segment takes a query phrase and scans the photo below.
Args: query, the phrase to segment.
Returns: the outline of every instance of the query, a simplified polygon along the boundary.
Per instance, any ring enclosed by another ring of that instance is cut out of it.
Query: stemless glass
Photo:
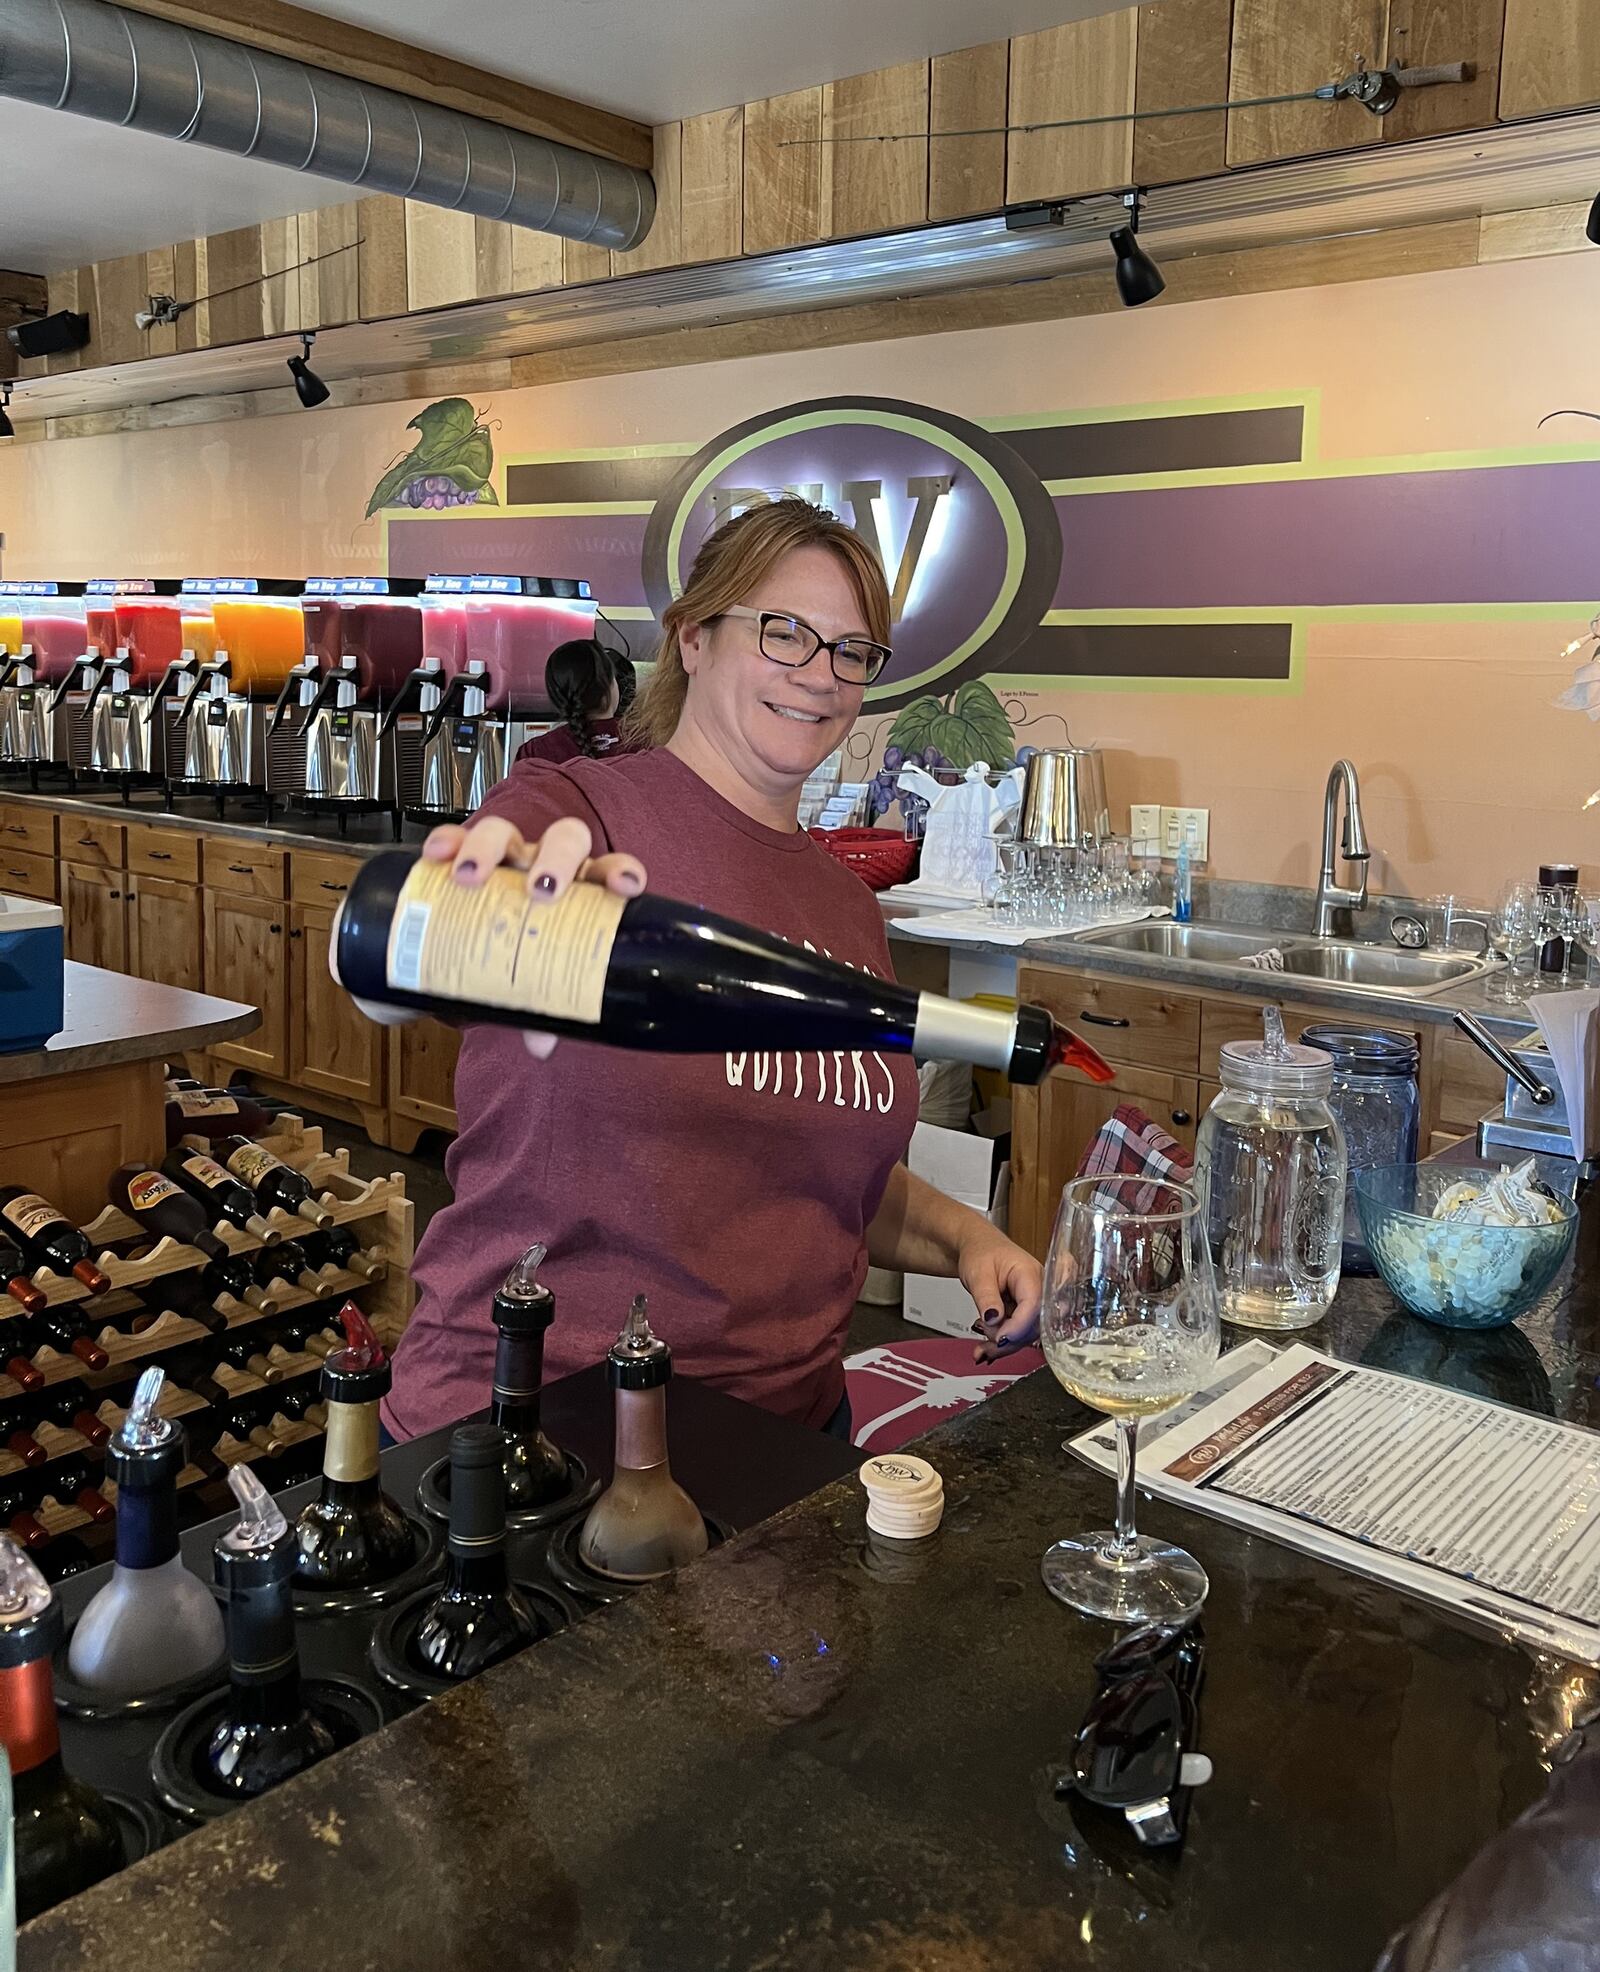
[[[1532,958],[1540,941],[1540,907],[1537,887],[1529,883],[1512,881],[1503,886],[1489,922],[1488,949],[1506,962],[1504,972],[1491,979],[1486,990],[1490,996],[1509,1004],[1519,1002],[1526,988],[1518,985],[1523,960]]]
[[[1040,1568],[1045,1585],[1060,1600],[1086,1613],[1122,1623],[1178,1622],[1200,1608],[1209,1586],[1203,1568],[1185,1551],[1135,1531],[1137,1419],[1166,1410],[1202,1387],[1219,1348],[1219,1307],[1212,1262],[1197,1194],[1188,1187],[1142,1177],[1105,1177],[1074,1180],[1063,1191],[1046,1262],[1040,1340],[1053,1374],[1072,1395],[1116,1420],[1118,1483],[1116,1529],[1060,1539],[1046,1552]]]

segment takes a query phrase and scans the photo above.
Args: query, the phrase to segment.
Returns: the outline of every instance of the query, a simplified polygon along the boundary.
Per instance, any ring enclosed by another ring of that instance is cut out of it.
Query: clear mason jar
[[[1335,1064],[1329,1103],[1345,1134],[1348,1166],[1343,1228],[1342,1272],[1349,1274],[1372,1274],[1376,1269],[1361,1233],[1354,1192],[1354,1174],[1362,1169],[1417,1160],[1421,1111],[1418,1046],[1411,1036],[1332,1023],[1319,1023],[1303,1031],[1303,1043],[1326,1050]]]
[[[1220,1051],[1221,1090],[1202,1120],[1197,1137],[1195,1175],[1216,1270],[1224,1319],[1239,1326],[1288,1332],[1314,1325],[1327,1312],[1339,1283],[1347,1159],[1344,1135],[1329,1102],[1335,1065],[1321,1048],[1289,1043],[1275,1052],[1265,1041],[1227,1042]]]

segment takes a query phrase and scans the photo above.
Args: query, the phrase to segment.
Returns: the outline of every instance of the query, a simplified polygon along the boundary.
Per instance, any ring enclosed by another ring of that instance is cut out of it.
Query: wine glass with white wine
[[[1218,1296],[1200,1203],[1190,1188],[1149,1178],[1107,1176],[1075,1180],[1063,1190],[1046,1262],[1040,1340],[1053,1374],[1072,1395],[1116,1420],[1118,1477],[1116,1528],[1058,1540],[1045,1554],[1040,1572],[1052,1595],[1086,1613],[1122,1623],[1179,1622],[1202,1606],[1208,1587],[1205,1571],[1186,1551],[1135,1531],[1137,1421],[1176,1405],[1201,1387],[1217,1357],[1220,1333]]]

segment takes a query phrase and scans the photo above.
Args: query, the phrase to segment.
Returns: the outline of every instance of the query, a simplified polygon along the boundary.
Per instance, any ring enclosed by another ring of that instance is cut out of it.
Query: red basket
[[[844,828],[831,830],[812,829],[807,832],[828,853],[855,873],[874,891],[883,890],[907,879],[914,869],[921,843],[890,830],[871,828]]]

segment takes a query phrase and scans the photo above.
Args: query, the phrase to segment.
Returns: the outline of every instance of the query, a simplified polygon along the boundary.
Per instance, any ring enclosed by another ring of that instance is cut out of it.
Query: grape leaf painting
[[[1007,770],[1015,759],[1015,741],[1007,715],[991,688],[981,680],[968,680],[946,701],[930,695],[913,701],[900,710],[888,738],[907,755],[915,755],[932,746],[951,768],[964,771],[981,759],[993,769]]]
[[[378,481],[366,507],[366,518],[388,507],[437,510],[473,504],[496,505],[499,501],[492,485],[493,447],[492,434],[469,399],[455,397],[434,401],[410,421],[407,428],[419,433],[415,445],[387,468]]]

